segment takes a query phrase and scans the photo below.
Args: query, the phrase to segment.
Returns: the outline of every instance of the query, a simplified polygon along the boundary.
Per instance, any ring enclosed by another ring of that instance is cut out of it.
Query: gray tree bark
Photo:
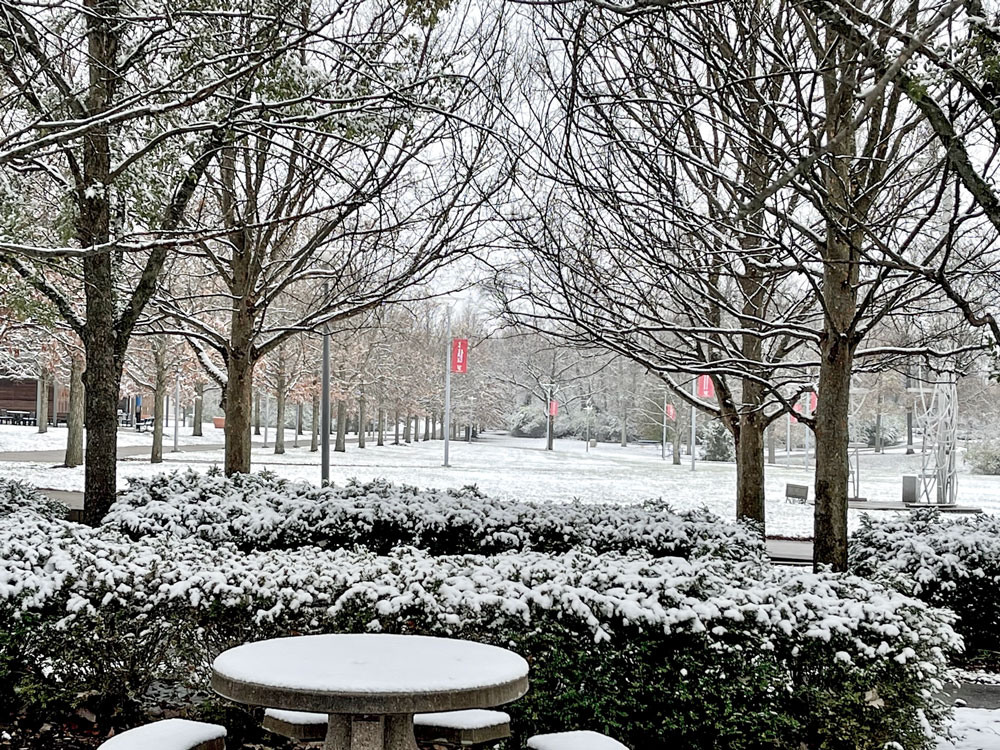
[[[75,356],[71,358],[71,367],[69,391],[69,412],[67,422],[68,434],[64,466],[72,468],[83,463],[84,419],[84,404],[85,396],[82,376],[84,365],[79,357]]]

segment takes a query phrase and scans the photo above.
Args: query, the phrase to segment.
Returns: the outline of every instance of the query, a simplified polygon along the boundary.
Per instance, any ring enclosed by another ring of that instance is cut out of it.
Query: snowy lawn
[[[50,426],[45,434],[38,433],[37,427],[14,425],[0,425],[0,453],[36,451],[65,450],[67,438],[67,428],[63,425],[56,427]],[[224,442],[223,431],[215,429],[211,422],[203,425],[203,436],[197,437],[191,435],[191,426],[181,426],[177,441],[182,445],[218,445]],[[118,447],[152,446],[152,431],[138,432],[133,428],[123,427],[118,430]],[[173,423],[164,430],[164,448],[169,451],[173,440]]]
[[[353,477],[365,481],[380,477],[425,488],[447,488],[475,484],[488,495],[534,501],[567,501],[635,503],[649,498],[664,498],[679,510],[703,505],[724,518],[733,518],[736,476],[733,463],[700,462],[692,473],[687,456],[680,467],[661,459],[658,445],[622,447],[603,443],[586,454],[583,441],[559,440],[552,452],[543,451],[544,441],[487,434],[474,443],[451,442],[451,468],[442,468],[442,441],[432,441],[378,448],[373,441],[363,450],[349,440],[346,454],[332,453],[331,478],[337,484]],[[792,456],[792,465],[767,465],[768,533],[774,536],[811,537],[813,522],[811,506],[788,504],[784,501],[785,483],[812,484],[812,473],[802,468],[802,456]],[[920,456],[906,456],[901,446],[884,455],[861,454],[861,494],[872,500],[899,500],[901,495],[901,475],[919,472]],[[308,450],[308,435],[300,437],[301,448],[293,448],[291,431],[286,432],[287,454],[275,456],[272,448],[254,448],[254,468],[266,467],[283,477],[314,482],[319,481],[319,454]],[[119,462],[119,480],[157,473],[166,469],[189,467],[199,471],[223,462],[222,450],[172,453],[167,440],[164,464],[153,466],[140,456]],[[0,475],[55,489],[81,490],[83,485],[83,468],[54,470],[51,463],[0,462]],[[1000,513],[1000,477],[973,476],[964,467],[959,482],[959,502]],[[204,438],[185,438],[218,444],[222,432],[206,426]],[[150,435],[122,431],[120,440],[151,440]],[[850,526],[857,527],[860,511],[850,511]],[[51,435],[30,435],[51,441]],[[64,429],[55,433],[64,439]]]
[[[952,737],[940,740],[937,746],[937,750],[1000,750],[1000,710],[964,708],[955,709],[955,720],[951,729]]]

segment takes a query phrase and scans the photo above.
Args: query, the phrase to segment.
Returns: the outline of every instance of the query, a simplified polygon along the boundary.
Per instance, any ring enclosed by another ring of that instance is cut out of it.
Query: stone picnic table
[[[332,634],[280,638],[250,643],[222,652],[213,663],[212,688],[222,696],[247,705],[329,714],[325,750],[416,750],[412,714],[492,707],[510,702],[527,693],[528,663],[519,655],[498,647],[457,639],[409,635],[371,634]]]

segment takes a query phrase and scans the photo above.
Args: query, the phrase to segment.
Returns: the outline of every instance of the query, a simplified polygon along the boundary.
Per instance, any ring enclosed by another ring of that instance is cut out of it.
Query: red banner
[[[468,339],[454,338],[452,342],[451,365],[451,371],[455,373],[467,373],[468,344]]]
[[[793,411],[796,414],[801,414],[802,410],[802,404],[796,403],[793,407]],[[797,424],[798,420],[794,414],[790,414],[790,419],[793,424]]]
[[[558,412],[558,402],[554,400],[549,401],[549,415],[553,417],[557,416]]]
[[[676,420],[676,415],[675,408],[672,404],[666,404],[666,417],[672,421]]]
[[[813,415],[816,411],[818,400],[817,394],[814,392],[810,392],[809,397],[809,410]]]
[[[715,394],[714,383],[709,375],[702,375],[698,377],[697,386],[697,394],[699,398],[714,398]]]

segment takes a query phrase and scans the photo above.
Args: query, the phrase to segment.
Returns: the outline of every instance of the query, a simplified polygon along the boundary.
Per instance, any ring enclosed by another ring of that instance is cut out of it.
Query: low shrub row
[[[358,546],[383,554],[398,546],[415,546],[432,554],[494,554],[518,549],[557,553],[584,547],[597,553],[638,551],[651,556],[673,555],[688,558],[709,555],[733,560],[764,559],[761,536],[752,528],[725,522],[705,509],[675,513],[662,500],[636,505],[600,504],[540,504],[500,500],[486,496],[473,487],[446,491],[418,489],[379,481],[324,488],[284,480],[267,473],[226,477],[217,471],[204,476],[188,470],[133,481],[104,518],[104,525],[122,530],[133,538],[160,535],[235,544],[240,550],[289,549],[310,545],[331,548]]]
[[[959,618],[956,627],[965,639],[967,659],[979,660],[988,652],[997,652],[996,638],[1000,630],[1000,517],[989,514],[962,515],[941,513],[933,509],[924,509],[902,517],[878,518],[863,516],[860,528],[851,535],[849,558],[852,572],[865,577],[884,581],[905,593],[937,606],[953,610]]]
[[[940,725],[947,709],[931,697],[941,686],[948,654],[961,646],[947,613],[879,584],[849,575],[817,574],[773,567],[764,563],[576,551],[554,554],[526,551],[493,555],[430,556],[426,551],[400,548],[385,556],[366,551],[299,549],[242,552],[230,543],[164,535],[130,538],[112,528],[92,529],[27,511],[0,517],[0,681],[8,709],[52,712],[85,704],[104,719],[139,702],[154,681],[205,683],[209,661],[222,649],[252,639],[292,633],[382,631],[458,636],[508,646],[523,654],[531,663],[531,692],[510,707],[518,742],[525,734],[586,726],[617,736],[633,747],[882,749],[889,746],[917,750],[933,746],[927,731]]]

